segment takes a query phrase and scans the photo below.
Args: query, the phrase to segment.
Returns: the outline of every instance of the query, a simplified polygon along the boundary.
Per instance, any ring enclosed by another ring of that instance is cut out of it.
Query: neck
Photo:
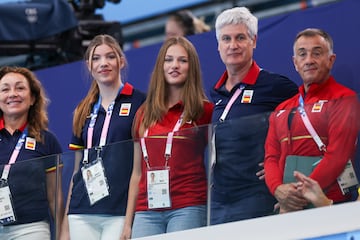
[[[113,100],[117,97],[119,89],[122,83],[119,81],[112,85],[99,85],[99,89],[102,102],[101,103],[104,108],[107,109],[107,108]]]
[[[27,113],[26,115],[18,116],[4,116],[4,122],[5,128],[8,132],[12,134],[18,129],[19,129],[26,123],[27,119]]]
[[[309,89],[311,84],[304,84],[304,93],[307,93]]]
[[[176,87],[170,87],[169,91],[169,95],[167,101],[168,108],[172,107],[173,106],[178,103],[181,99],[181,94],[182,88]]]
[[[249,71],[250,67],[251,69],[252,61],[250,62],[244,66],[238,67],[227,67],[228,79],[226,80],[225,87],[228,91],[231,91],[233,87],[242,81]]]
[[[318,85],[322,85],[326,82],[327,82],[330,77],[330,75],[329,75],[323,79],[314,81],[317,83],[313,83],[313,81],[311,82],[304,82],[304,91],[306,94],[309,90],[312,84]]]

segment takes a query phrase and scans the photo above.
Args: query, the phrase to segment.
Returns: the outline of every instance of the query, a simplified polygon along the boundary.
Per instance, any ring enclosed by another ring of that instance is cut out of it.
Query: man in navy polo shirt
[[[258,23],[257,19],[246,7],[237,7],[223,11],[218,17],[215,24],[220,56],[226,67],[226,70],[214,87],[210,94],[215,106],[212,121],[214,125],[215,158],[212,159],[213,167],[211,198],[211,224],[216,224],[241,220],[268,215],[272,213],[276,201],[268,190],[264,182],[263,162],[264,158],[264,144],[268,126],[268,117],[278,104],[297,93],[297,85],[286,77],[261,69],[253,59],[253,51],[256,46]]]

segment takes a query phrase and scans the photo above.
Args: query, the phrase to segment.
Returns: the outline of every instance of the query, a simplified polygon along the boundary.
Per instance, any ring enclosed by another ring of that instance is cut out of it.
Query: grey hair
[[[300,37],[312,37],[319,36],[323,38],[328,43],[329,47],[329,54],[333,54],[334,46],[333,40],[329,33],[328,33],[321,29],[315,28],[308,28],[301,31],[296,35],[295,40],[293,46],[294,56],[296,52],[295,46],[297,41]]]
[[[216,35],[217,40],[219,41],[220,37],[220,32],[223,27],[227,25],[238,24],[244,24],[248,29],[248,33],[251,39],[254,39],[256,35],[257,37],[258,27],[258,19],[250,12],[248,8],[244,7],[235,7],[233,8],[224,10],[224,11],[219,14],[217,18],[215,23]]]

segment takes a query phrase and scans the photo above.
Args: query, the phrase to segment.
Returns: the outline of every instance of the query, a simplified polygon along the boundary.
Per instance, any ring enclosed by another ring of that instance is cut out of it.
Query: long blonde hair
[[[182,90],[181,99],[184,105],[184,114],[183,123],[192,120],[197,120],[203,112],[203,103],[207,98],[203,86],[199,58],[195,48],[191,42],[184,37],[178,37],[174,38],[171,38],[165,41],[160,50],[152,73],[146,100],[140,109],[140,115],[136,118],[134,127],[139,126],[140,128],[140,135],[143,135],[144,131],[151,126],[162,119],[168,110],[167,102],[168,100],[168,85],[165,79],[165,76],[163,68],[167,51],[170,46],[177,45],[183,46],[188,55],[189,65],[188,75]]]
[[[93,79],[88,93],[83,100],[79,103],[74,112],[73,123],[73,132],[75,136],[80,137],[86,118],[90,115],[92,108],[93,104],[98,100],[99,94],[99,88],[95,79]],[[113,49],[117,55],[118,62],[118,66],[120,66],[120,58],[123,58],[125,65],[127,64],[125,56],[119,44],[116,39],[109,35],[103,34],[105,35],[98,35],[93,38],[88,47],[86,51],[84,56],[85,60],[89,63],[90,68],[92,68],[92,57],[94,53],[96,47],[103,44],[107,45]]]

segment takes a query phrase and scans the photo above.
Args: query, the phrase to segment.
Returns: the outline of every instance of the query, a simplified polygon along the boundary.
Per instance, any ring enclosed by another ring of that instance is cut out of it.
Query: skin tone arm
[[[81,151],[76,151],[75,154],[75,158],[74,169],[73,173],[69,186],[69,190],[68,192],[66,205],[63,220],[61,225],[60,240],[70,240],[69,228],[68,217],[67,217],[71,195],[72,190],[73,186],[73,182],[72,180],[74,175],[79,169],[80,162],[82,158],[82,154]]]
[[[327,198],[317,181],[314,180],[297,171],[294,171],[294,175],[298,182],[297,183],[297,188],[306,199],[310,202],[316,207],[328,206],[333,204],[333,201]]]
[[[290,183],[286,184],[283,184],[278,186],[275,191],[275,197],[278,201],[280,208],[280,213],[290,212],[293,211],[302,210],[308,203],[308,202],[297,189],[297,184],[295,183]]]
[[[134,157],[132,174],[130,180],[128,195],[128,200],[126,214],[125,221],[122,233],[120,239],[121,240],[126,240],[131,238],[131,235],[132,225],[134,217],[136,204],[139,188],[139,184],[141,177],[142,173],[141,168],[141,162],[142,160],[140,144],[139,142],[135,142],[134,145]]]
[[[56,237],[56,239],[58,239],[64,214],[64,207],[63,200],[62,187],[61,180],[62,182],[61,176],[61,167],[59,167],[60,169],[52,172],[47,173],[46,177],[47,191],[47,196],[49,204],[50,211],[55,223]],[[57,177],[57,173],[58,171],[58,175]]]

